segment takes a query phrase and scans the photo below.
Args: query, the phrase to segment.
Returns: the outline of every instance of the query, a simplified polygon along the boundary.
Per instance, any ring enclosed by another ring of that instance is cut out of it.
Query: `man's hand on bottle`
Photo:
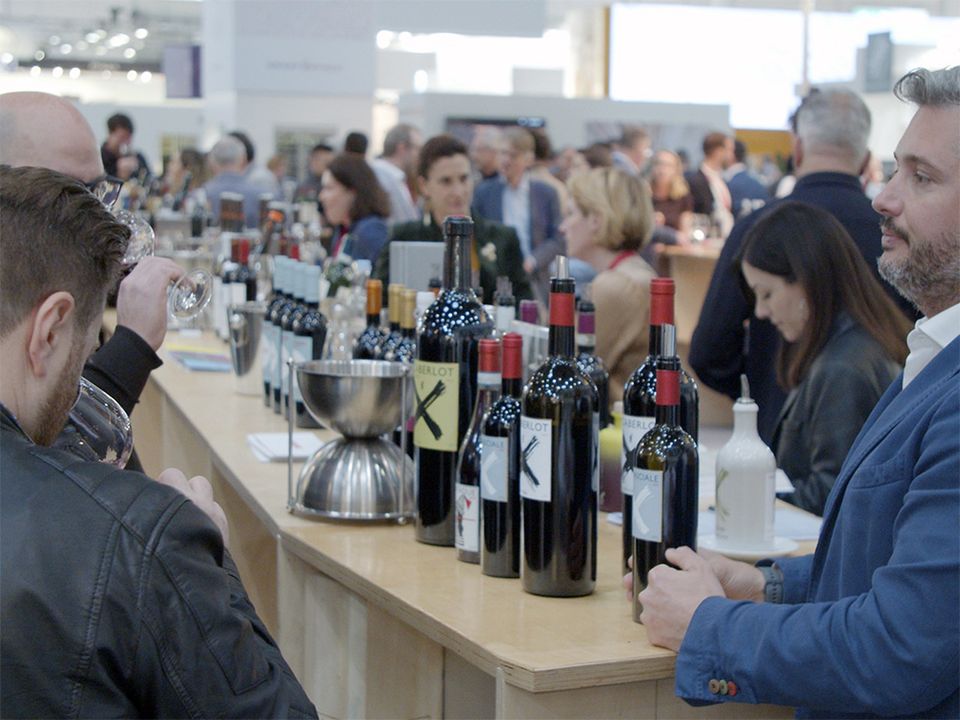
[[[148,256],[140,260],[136,266],[120,284],[117,301],[117,323],[126,327],[139,335],[156,352],[164,341],[167,325],[167,294],[170,284],[176,281],[184,274],[184,270],[170,259],[152,256]]]
[[[167,485],[179,491],[194,503],[210,518],[220,531],[223,539],[224,548],[229,545],[229,528],[225,514],[221,506],[214,500],[212,487],[208,480],[202,476],[194,476],[188,480],[183,472],[175,468],[168,468],[159,474],[156,479],[159,483]]]

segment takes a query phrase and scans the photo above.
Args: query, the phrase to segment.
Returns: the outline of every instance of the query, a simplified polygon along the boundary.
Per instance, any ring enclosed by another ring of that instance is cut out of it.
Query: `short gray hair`
[[[860,162],[866,155],[871,126],[871,117],[869,109],[860,97],[853,91],[839,89],[813,92],[805,99],[796,112],[796,133],[808,150],[819,151],[825,149],[848,154],[853,161]]]
[[[242,143],[234,137],[230,136],[226,136],[217,142],[210,151],[210,159],[217,168],[229,167],[243,163],[246,157],[246,152]]]
[[[898,80],[894,88],[894,94],[900,100],[913,103],[919,106],[937,106],[960,105],[960,65],[932,71],[924,68],[919,68],[912,70]]]
[[[410,124],[402,123],[391,128],[385,136],[383,148],[383,155],[387,157],[393,156],[397,151],[400,144],[405,144],[409,145],[412,143],[414,134],[420,132],[417,128]]]

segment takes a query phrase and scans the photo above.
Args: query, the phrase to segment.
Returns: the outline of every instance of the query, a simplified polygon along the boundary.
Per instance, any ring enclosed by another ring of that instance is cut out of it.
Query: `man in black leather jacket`
[[[155,481],[141,474],[79,460],[47,446],[61,430],[74,399],[84,360],[94,347],[108,287],[115,280],[127,233],[82,184],[49,169],[0,167],[0,467],[0,717],[316,717],[315,710],[249,602],[226,546],[228,526],[206,480],[168,469]]]

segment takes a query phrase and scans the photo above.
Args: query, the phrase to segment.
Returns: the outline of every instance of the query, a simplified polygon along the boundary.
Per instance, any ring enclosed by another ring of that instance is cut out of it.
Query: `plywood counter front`
[[[730,706],[690,709],[673,696],[674,653],[649,645],[643,627],[632,622],[630,606],[620,585],[620,530],[600,514],[597,590],[591,596],[573,599],[542,598],[522,592],[519,581],[485,577],[477,566],[457,562],[454,550],[416,543],[411,525],[316,522],[287,513],[286,464],[257,462],[245,441],[247,433],[286,431],[286,423],[264,407],[261,398],[236,394],[233,375],[189,372],[164,352],[165,365],[154,373],[133,418],[138,452],[150,474],[170,465],[210,477],[231,524],[231,548],[253,601],[323,716],[334,717],[697,717],[790,716],[788,708]],[[226,346],[208,337],[187,340],[172,336],[167,344],[203,345],[226,352]]]

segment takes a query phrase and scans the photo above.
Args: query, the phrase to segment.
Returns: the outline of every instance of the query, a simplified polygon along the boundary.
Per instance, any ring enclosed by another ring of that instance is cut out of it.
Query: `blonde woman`
[[[668,150],[659,150],[655,155],[651,167],[650,178],[653,206],[657,224],[673,228],[678,234],[678,241],[682,242],[689,237],[692,225],[693,209],[693,198],[688,185],[683,176],[680,158],[674,153]]]
[[[624,383],[648,353],[648,310],[650,281],[657,274],[638,254],[650,239],[653,225],[653,210],[649,185],[644,181],[616,168],[596,168],[572,177],[568,183],[571,199],[570,208],[560,228],[566,238],[569,254],[590,264],[598,272],[592,283],[592,300],[596,307],[596,351],[610,371],[610,400],[622,400]]]

